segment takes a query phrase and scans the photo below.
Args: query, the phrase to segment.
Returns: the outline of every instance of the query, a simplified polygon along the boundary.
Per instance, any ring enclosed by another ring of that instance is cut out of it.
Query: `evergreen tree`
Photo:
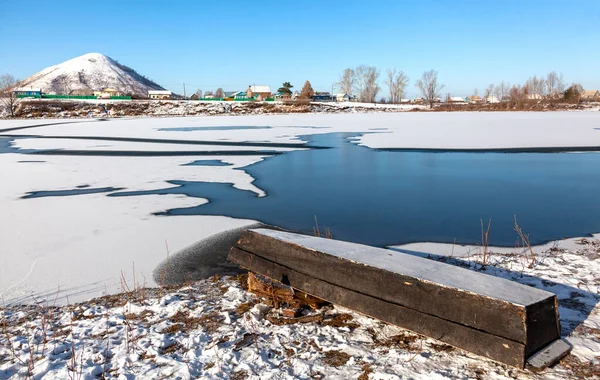
[[[290,95],[292,94],[291,88],[295,87],[289,83],[291,82],[284,82],[282,86],[278,90],[279,93]]]
[[[314,90],[312,87],[311,83],[307,80],[304,85],[302,89],[300,94],[300,98],[305,99],[311,99],[314,94]]]

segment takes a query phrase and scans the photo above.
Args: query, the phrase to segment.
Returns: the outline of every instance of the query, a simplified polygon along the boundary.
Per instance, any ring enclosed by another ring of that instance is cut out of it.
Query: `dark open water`
[[[253,219],[294,230],[312,232],[315,214],[321,226],[329,227],[334,238],[380,246],[420,241],[478,243],[481,238],[480,219],[491,220],[491,245],[513,246],[518,238],[513,228],[515,214],[523,231],[529,234],[533,243],[600,232],[600,153],[457,153],[380,151],[358,146],[350,141],[356,134],[336,133],[306,136],[313,145],[328,146],[333,148],[287,152],[245,168],[256,179],[255,185],[267,192],[267,197],[260,198],[251,192],[236,189],[226,184],[173,181],[179,188],[144,192],[119,192],[110,196],[140,196],[144,194],[159,194],[176,193],[209,199],[211,203],[197,207],[168,210],[169,215],[195,214],[228,216]]]

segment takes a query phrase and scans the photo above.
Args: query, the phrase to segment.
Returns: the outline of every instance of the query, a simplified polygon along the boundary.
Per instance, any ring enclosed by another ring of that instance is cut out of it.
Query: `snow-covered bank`
[[[100,377],[189,378],[290,379],[329,378],[392,379],[408,378],[419,379],[542,379],[597,378],[600,373],[600,277],[600,241],[588,238],[571,251],[553,248],[540,253],[525,266],[521,255],[494,255],[485,270],[488,274],[506,278],[556,293],[559,299],[562,334],[573,347],[572,354],[555,366],[537,374],[508,367],[339,307],[324,311],[324,321],[290,325],[275,325],[264,317],[270,308],[245,291],[236,279],[230,278],[204,280],[178,289],[136,290],[130,293],[106,297],[75,305],[56,308],[46,304],[1,309],[5,331],[0,337],[0,377],[33,375],[37,378],[42,376],[90,379]],[[481,264],[476,260],[450,259],[440,258],[451,264],[481,271]],[[123,288],[134,288],[135,284],[130,280]]]
[[[340,103],[320,102],[243,102],[221,101],[158,100],[136,100],[132,101],[95,99],[89,100],[23,99],[18,102],[15,112],[15,116],[21,118],[60,118],[83,117],[117,117],[188,116],[224,115],[230,114],[239,115],[262,114],[313,113],[400,112],[426,110],[427,106],[414,104],[408,105],[365,103],[344,102]],[[10,116],[8,110],[0,109],[0,118]]]

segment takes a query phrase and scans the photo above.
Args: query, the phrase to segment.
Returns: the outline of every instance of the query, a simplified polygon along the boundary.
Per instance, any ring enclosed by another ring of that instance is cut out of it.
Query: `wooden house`
[[[171,91],[165,90],[149,90],[148,92],[148,96],[150,99],[167,100],[173,99],[173,94]]]
[[[598,90],[584,90],[581,95],[581,99],[584,100],[600,100],[600,91]]]
[[[42,92],[41,88],[17,88],[13,90],[14,95],[18,97],[41,97]]]
[[[254,98],[257,100],[264,100],[271,97],[271,90],[269,86],[265,85],[250,85],[247,90],[246,93],[246,97],[249,98]]]
[[[96,92],[94,90],[93,95],[101,99],[110,99],[110,97],[117,96],[122,96],[121,92],[119,90],[112,88],[104,88]]]

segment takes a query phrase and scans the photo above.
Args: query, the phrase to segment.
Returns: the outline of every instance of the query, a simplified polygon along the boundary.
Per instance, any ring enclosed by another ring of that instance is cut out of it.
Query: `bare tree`
[[[547,73],[546,80],[546,88],[549,95],[554,95],[557,90],[558,74],[554,71]]]
[[[534,76],[529,78],[526,83],[525,88],[526,93],[532,95],[533,95],[534,98],[538,96],[542,96],[545,95],[545,81],[542,77],[538,78],[538,77],[534,75]]]
[[[512,106],[518,109],[522,108],[526,98],[527,93],[526,89],[527,90],[526,86],[520,87],[522,86],[514,86],[509,90],[510,102]]]
[[[14,113],[19,99],[17,97],[14,92],[17,86],[19,81],[9,74],[5,74],[0,76],[0,104],[7,109],[10,113],[12,118],[14,117]]]
[[[343,72],[338,83],[340,88],[341,92],[349,95],[353,95],[353,91],[356,81],[356,76],[354,70],[350,68],[346,68]]]
[[[202,98],[203,94],[202,90],[200,89],[198,89],[195,93],[195,94],[199,99]]]
[[[556,91],[559,93],[564,93],[566,85],[562,73],[560,73],[557,79],[556,86]]]
[[[418,88],[422,95],[431,108],[433,107],[433,104],[436,98],[440,97],[439,93],[444,86],[444,85],[438,83],[438,78],[437,71],[433,70],[423,72],[421,79],[416,82],[417,89]]]
[[[359,100],[362,102],[375,102],[376,97],[380,89],[380,88],[377,82],[380,74],[378,69],[374,66],[360,65],[354,71],[356,79],[356,87],[358,94]]]
[[[499,100],[503,100],[509,93],[511,87],[509,82],[501,81],[499,85],[495,87],[495,93]]]
[[[58,94],[65,95],[69,95],[71,92],[71,80],[67,74],[61,74],[52,79],[50,84],[50,88]]]
[[[487,102],[489,97],[491,96],[494,91],[495,87],[494,84],[490,84],[486,89],[484,93],[484,101]]]
[[[220,99],[224,98],[224,92],[222,88],[218,88],[215,92],[214,97],[217,98],[222,98]]]
[[[408,83],[408,78],[403,71],[397,72],[395,68],[387,70],[387,77],[386,82],[388,86],[389,90],[389,99],[388,99],[390,103],[399,103],[404,96],[405,90]]]
[[[478,89],[476,88],[474,88],[473,93],[474,96],[478,96]]]

